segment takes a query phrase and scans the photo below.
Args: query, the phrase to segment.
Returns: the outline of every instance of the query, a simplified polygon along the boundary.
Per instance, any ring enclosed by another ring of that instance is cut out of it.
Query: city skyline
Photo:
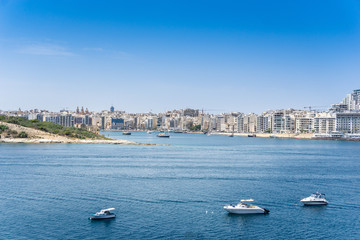
[[[139,112],[126,111],[123,109],[115,107],[117,105],[113,104],[109,105],[107,108],[103,108],[99,110],[92,109],[90,106],[81,106],[77,105],[76,107],[64,107],[60,109],[56,110],[48,109],[37,107],[26,109],[20,107],[17,109],[5,110],[7,109],[0,109],[0,111],[10,112],[25,111],[34,111],[32,110],[43,111],[56,112],[67,111],[77,113],[93,113],[106,111],[113,112],[124,112],[132,114],[152,113],[157,114],[164,112],[182,110],[191,109],[195,109],[202,113],[211,114],[233,113],[247,113],[252,114],[250,113],[259,114],[264,113],[269,111],[284,110],[290,110],[290,109],[302,111],[303,110],[310,110],[308,111],[314,110],[317,112],[327,112],[332,110],[336,111],[340,110],[339,105],[348,105],[350,108],[351,95],[355,94],[358,96],[359,89],[354,89],[351,94],[348,92],[345,96],[342,101],[338,100],[332,104],[328,106],[322,106],[316,105],[310,106],[306,106],[299,108],[295,108],[291,107],[287,108],[278,108],[268,109],[261,112],[256,112],[252,111],[248,112],[236,111],[231,111],[223,112],[213,109],[196,108],[190,107],[174,108],[170,108],[163,111],[157,112],[150,110],[151,111]],[[359,109],[355,109],[351,108],[352,109],[345,109],[350,111],[354,110],[359,111]],[[354,103],[359,101],[356,96],[356,101],[354,98]],[[339,108],[336,110],[335,108]]]
[[[155,130],[172,131],[177,133],[189,131],[217,132],[238,133],[252,133],[268,134],[272,133],[283,134],[315,134],[312,136],[307,135],[307,138],[311,137],[322,138],[342,138],[345,133],[356,134],[346,136],[352,138],[358,138],[360,131],[360,89],[355,89],[352,93],[346,94],[345,98],[337,104],[333,104],[331,108],[327,111],[318,111],[310,107],[304,110],[289,109],[273,110],[268,111],[261,114],[249,113],[248,114],[237,112],[217,114],[210,114],[197,109],[185,109],[171,110],[161,113],[127,113],[124,111],[116,111],[112,105],[109,110],[105,110],[101,112],[92,112],[83,107],[77,107],[75,111],[69,111],[51,112],[44,110],[35,109],[28,111],[0,112],[0,116],[5,117],[18,117],[41,122],[50,122],[58,124],[65,127],[73,127],[85,129],[96,132],[103,130],[146,130],[150,131]]]
[[[358,87],[360,55],[360,28],[358,20],[360,5],[357,1],[296,2],[278,1],[274,3],[263,1],[224,2],[220,5],[209,1],[170,3],[163,1],[150,3],[143,1],[130,2],[68,1],[55,2],[41,1],[0,1],[0,81],[2,88],[0,110],[32,109],[37,108],[55,111],[65,108],[74,109],[78,106],[86,106],[95,111],[106,109],[111,105],[127,112],[162,112],[172,109],[196,108],[215,113],[228,112],[252,112],[259,113],[272,109],[302,109],[306,106],[330,106],[347,93]]]

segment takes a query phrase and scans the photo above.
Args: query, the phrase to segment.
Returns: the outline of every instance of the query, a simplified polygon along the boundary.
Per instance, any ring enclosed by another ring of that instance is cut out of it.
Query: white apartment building
[[[344,113],[337,113],[336,116],[336,130],[341,132],[348,133],[360,133],[360,112],[348,112]]]
[[[271,114],[271,122],[272,124],[271,129],[273,133],[280,133],[282,129],[282,119],[284,115],[284,112],[282,111],[276,111]]]
[[[216,130],[219,131],[225,131],[226,129],[225,121],[225,117],[221,115],[219,116],[217,116],[216,119],[217,119],[216,122]]]
[[[295,119],[293,115],[286,114],[282,117],[281,126],[281,132],[284,133],[290,133],[294,132],[295,128]]]
[[[254,133],[258,130],[256,130],[257,124],[257,115],[253,113],[245,115],[244,114],[243,120],[243,124],[244,132],[249,133]]]
[[[315,133],[330,133],[334,131],[336,131],[336,118],[335,114],[329,113],[318,113],[314,118],[314,127]]]
[[[297,117],[295,123],[296,133],[301,133],[305,132],[310,133],[314,128],[314,118],[312,117]]]

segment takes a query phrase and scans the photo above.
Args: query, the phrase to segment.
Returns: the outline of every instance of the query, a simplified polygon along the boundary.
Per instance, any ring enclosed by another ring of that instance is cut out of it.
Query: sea
[[[360,239],[360,142],[340,141],[231,137],[226,136],[183,133],[170,133],[170,139],[156,137],[156,133],[134,132],[128,137],[119,132],[105,131],[104,136],[146,143],[167,144],[172,146],[73,144],[22,144],[0,143],[0,239]],[[223,210],[225,204],[236,204],[242,199],[255,199],[253,204],[271,210],[268,215],[232,215]],[[299,201],[317,191],[326,194],[328,206],[303,206]],[[115,208],[116,219],[93,221],[88,217],[103,208]]]

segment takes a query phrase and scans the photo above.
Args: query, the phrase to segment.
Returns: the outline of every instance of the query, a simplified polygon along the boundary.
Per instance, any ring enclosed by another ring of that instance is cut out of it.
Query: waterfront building
[[[122,118],[112,118],[111,121],[111,129],[123,129],[124,127],[124,119]]]
[[[245,115],[241,114],[237,117],[238,127],[238,128],[237,132],[239,133],[243,133],[244,131],[244,116]]]
[[[295,129],[295,118],[293,114],[284,114],[283,118],[282,116],[281,127],[281,132],[284,133],[293,133]]]
[[[221,132],[225,131],[226,127],[225,122],[225,117],[222,115],[218,115],[216,118],[216,130]]]
[[[147,118],[145,121],[145,129],[149,129],[150,130],[154,129],[154,119],[152,118]]]
[[[336,113],[336,130],[345,133],[360,133],[360,112],[345,112],[341,113]]]
[[[312,117],[299,117],[297,118],[296,119],[295,125],[296,129],[296,133],[311,133],[314,128],[314,118]]]
[[[243,120],[243,129],[245,133],[254,133],[258,130],[256,130],[257,122],[257,115],[253,113],[249,113],[251,114],[244,115]]]
[[[283,120],[282,119],[284,115],[284,112],[279,110],[275,111],[271,114],[271,131],[274,133],[280,133],[282,129],[282,124]]]
[[[256,128],[258,133],[261,133],[265,131],[264,126],[264,115],[260,115],[258,116],[257,117],[257,121],[256,121],[257,123]]]
[[[327,134],[336,131],[336,118],[335,114],[329,113],[317,113],[315,117],[314,118],[314,127],[315,133],[323,133]]]

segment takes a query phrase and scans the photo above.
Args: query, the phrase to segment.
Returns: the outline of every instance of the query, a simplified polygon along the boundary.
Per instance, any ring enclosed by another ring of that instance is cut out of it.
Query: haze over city
[[[196,108],[211,112],[227,112],[234,111],[259,113],[271,109],[294,108],[302,109],[306,106],[329,106],[337,102],[347,93],[358,87],[360,72],[360,28],[359,23],[360,5],[359,1],[278,1],[274,2],[264,1],[241,2],[237,1],[223,1],[221,5],[214,1],[185,1],[177,2],[159,1],[155,2],[139,1],[124,2],[110,1],[103,3],[96,1],[44,1],[0,1],[0,82],[2,90],[0,109],[4,110],[40,108],[55,111],[65,108],[74,109],[78,106],[85,106],[92,110],[99,111],[113,105],[118,109],[130,112],[159,112],[171,109]]]

